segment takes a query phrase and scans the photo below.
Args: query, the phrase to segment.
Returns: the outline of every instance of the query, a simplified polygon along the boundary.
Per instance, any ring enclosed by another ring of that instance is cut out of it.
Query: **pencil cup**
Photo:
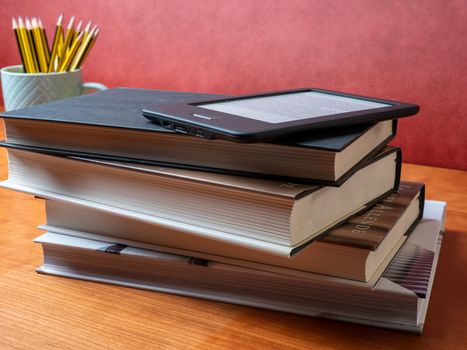
[[[43,73],[24,73],[21,65],[6,67],[1,70],[1,77],[4,106],[6,111],[18,109],[62,99],[78,96],[90,90],[104,90],[108,88],[101,83],[82,83],[82,72],[80,69],[69,72]]]

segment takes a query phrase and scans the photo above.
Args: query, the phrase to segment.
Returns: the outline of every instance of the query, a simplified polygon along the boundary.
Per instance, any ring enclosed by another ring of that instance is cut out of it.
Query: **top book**
[[[370,125],[358,125],[342,128],[325,129],[267,143],[237,144],[222,140],[206,140],[198,137],[177,134],[145,119],[140,113],[144,105],[195,101],[220,96],[203,94],[138,89],[118,88],[101,92],[35,106],[29,108],[0,113],[1,117],[5,118],[6,142],[27,149],[47,151],[60,155],[89,156],[110,160],[117,160],[241,175],[339,186],[354,173],[357,165],[368,160],[380,150],[395,136],[397,121],[385,121]]]

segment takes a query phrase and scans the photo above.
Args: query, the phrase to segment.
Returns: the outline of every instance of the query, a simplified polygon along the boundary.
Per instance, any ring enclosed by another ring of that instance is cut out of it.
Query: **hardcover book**
[[[220,140],[206,140],[198,137],[177,134],[145,119],[141,114],[142,107],[150,104],[182,102],[218,96],[214,95],[135,89],[118,88],[35,106],[29,108],[1,113],[5,123],[6,142],[20,147],[51,152],[61,155],[90,156],[99,158],[182,168],[194,168],[207,171],[266,178],[340,186],[355,170],[357,165],[372,157],[395,136],[397,121],[385,121],[371,125],[361,125],[309,132],[270,143],[238,144]]]
[[[442,240],[440,233],[444,223],[445,202],[427,201],[423,219],[397,254],[379,280],[374,284],[354,281],[309,273],[300,277],[290,276],[196,258],[164,253],[154,250],[142,249],[114,243],[112,239],[93,240],[58,234],[49,232],[36,239],[36,243],[41,243],[44,251],[44,264],[36,270],[40,273],[157,291],[294,313],[420,333],[423,328]]]
[[[9,180],[2,182],[3,186],[45,198],[83,204],[89,207],[104,207],[108,211],[119,212],[126,216],[195,234],[280,255],[289,256],[308,243],[354,215],[364,211],[398,188],[400,173],[400,151],[396,148],[388,148],[362,167],[340,187],[316,186],[202,172],[198,171],[148,166],[132,163],[101,161],[90,159],[74,159],[21,150],[8,147]]]
[[[157,247],[158,251],[193,257],[291,275],[301,276],[303,272],[314,272],[339,277],[364,281],[379,277],[389,261],[405,241],[422,216],[424,200],[424,185],[416,183],[402,181],[397,192],[388,196],[364,213],[354,217],[344,224],[332,230],[305,248],[292,259],[229,244],[221,241],[188,234],[182,231],[169,229],[162,226],[131,218],[119,214],[75,204],[53,200],[46,200],[47,224],[39,226],[42,230],[96,240],[111,239],[116,243],[142,248]]]

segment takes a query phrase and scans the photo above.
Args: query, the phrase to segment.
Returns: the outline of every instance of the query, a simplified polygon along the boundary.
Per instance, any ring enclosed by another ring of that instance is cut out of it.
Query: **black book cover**
[[[189,102],[207,98],[222,97],[221,95],[153,90],[126,88],[118,88],[38,105],[23,109],[0,113],[0,117],[81,124],[114,128],[121,128],[152,132],[173,133],[157,124],[149,121],[142,116],[141,109],[148,104],[158,104],[182,102]],[[325,129],[301,134],[297,134],[292,137],[276,140],[275,143],[288,145],[323,149],[337,152],[341,151],[372,127],[372,123],[338,128]],[[394,120],[394,129],[393,136],[395,136],[396,120]]]

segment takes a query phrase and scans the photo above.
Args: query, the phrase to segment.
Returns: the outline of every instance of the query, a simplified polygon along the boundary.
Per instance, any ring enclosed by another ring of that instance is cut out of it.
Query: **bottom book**
[[[442,240],[442,232],[444,228],[445,202],[426,201],[423,218],[376,283],[372,284],[310,273],[300,276],[281,274],[229,264],[170,254],[113,243],[111,239],[104,241],[93,240],[49,232],[37,238],[35,242],[43,244],[44,264],[36,270],[40,273],[145,289],[294,313],[421,333],[424,323]]]

